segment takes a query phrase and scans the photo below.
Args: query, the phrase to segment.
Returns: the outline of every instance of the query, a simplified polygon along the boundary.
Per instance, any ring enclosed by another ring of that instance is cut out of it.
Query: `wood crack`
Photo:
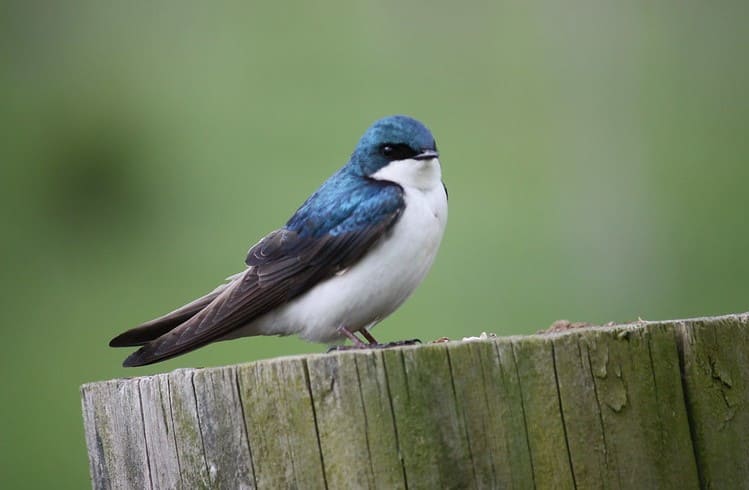
[[[607,473],[611,468],[611,463],[609,459],[610,450],[606,435],[605,424],[603,418],[602,409],[603,407],[597,384],[597,377],[593,369],[593,362],[591,358],[589,346],[586,346],[585,350],[587,359],[590,377],[592,381],[594,393],[597,404],[596,411],[598,418],[604,446],[604,456]],[[615,467],[616,471],[618,487],[622,488],[618,467]],[[578,340],[578,346],[581,344]]]
[[[254,488],[257,488],[257,479],[254,461],[247,424],[247,418],[245,412],[245,403],[242,394],[241,385],[239,379],[239,373],[237,368],[233,369],[234,379],[234,383],[240,407],[240,412],[242,416],[242,425],[247,445]]]
[[[206,476],[209,482],[213,479],[212,473],[210,470],[210,466],[208,462],[208,455],[206,451],[203,435],[203,431],[197,397],[196,387],[194,381],[194,372],[190,373],[189,380],[192,391],[194,405],[197,424],[197,432],[199,436],[202,450],[202,454],[206,472]]]
[[[171,385],[171,380],[169,376],[166,377],[167,391],[167,395],[169,403],[169,409],[171,422],[172,432],[172,439],[174,444],[175,456],[177,464],[177,468],[179,475],[181,484],[184,485],[184,481],[182,471],[182,465],[180,459],[179,449],[178,445],[177,438],[173,406],[172,402]]]
[[[151,460],[149,450],[148,439],[146,433],[145,424],[145,416],[143,407],[141,387],[141,380],[137,380],[138,398],[141,422],[145,453],[147,465],[146,466],[150,488],[153,488],[153,484],[151,464]]]
[[[577,488],[576,476],[574,466],[572,462],[572,456],[570,450],[567,425],[565,421],[564,408],[562,402],[559,384],[559,377],[557,371],[555,347],[553,342],[550,342],[551,348],[553,373],[557,395],[557,399],[559,411],[561,418],[563,432],[565,441],[565,445],[570,473],[572,477],[574,487]]]
[[[302,362],[305,381],[309,397],[317,442],[323,481],[325,488],[328,488],[324,458],[323,450],[322,446],[317,414],[315,407],[313,394],[310,381],[309,369],[306,358]]]
[[[367,414],[367,408],[364,400],[364,396],[361,388],[362,384],[358,362],[355,360],[354,364],[358,386],[359,399],[362,407],[363,420],[364,424],[364,435],[367,452],[367,459],[370,472],[370,476],[369,480],[371,484],[376,481],[377,475],[373,466],[373,458],[369,435],[370,427]]]
[[[518,371],[517,354],[514,341],[511,345],[514,369],[518,387],[520,394],[520,403],[523,420],[523,428],[525,432],[525,436],[530,453],[530,460],[531,472],[533,479],[533,487],[536,488],[536,476],[535,472],[533,452],[530,448],[530,434],[528,429],[528,425],[523,394],[522,386]]]
[[[467,422],[465,418],[465,413],[463,409],[461,409],[456,390],[455,383],[455,374],[453,370],[449,349],[445,348],[444,350],[447,360],[450,376],[450,380],[454,406],[456,413],[462,420],[463,435],[465,440],[466,446],[468,449],[468,455],[471,465],[475,484],[479,481],[476,471],[476,463],[474,460],[474,452],[471,444],[471,440],[467,428]]]
[[[382,364],[385,375],[386,386],[391,416],[393,421],[396,449],[401,466],[403,477],[403,481],[405,489],[408,490],[409,486],[407,476],[405,461],[403,457],[399,436],[398,424],[393,403],[393,398],[390,385],[390,377],[388,374],[387,365],[382,358],[382,353],[378,353],[383,361]],[[407,378],[405,371],[405,365],[401,354],[398,355],[401,359],[401,364],[404,372],[404,376]]]

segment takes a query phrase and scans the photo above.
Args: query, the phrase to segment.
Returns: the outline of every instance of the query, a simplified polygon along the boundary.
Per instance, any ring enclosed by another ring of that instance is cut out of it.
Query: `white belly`
[[[447,221],[447,195],[442,183],[439,161],[435,159],[410,166],[405,180],[398,169],[384,173],[384,179],[398,182],[404,189],[405,209],[389,234],[379,242],[358,262],[348,269],[314,287],[289,303],[261,317],[252,323],[231,333],[226,339],[252,335],[281,335],[298,334],[305,339],[329,344],[343,339],[337,330],[341,325],[352,331],[371,327],[397,309],[420,284],[435,260]],[[413,171],[419,173],[414,181]]]
[[[342,325],[352,331],[372,326],[396,310],[419,285],[434,262],[445,227],[447,216],[447,202],[444,190],[441,186],[428,194],[415,190],[406,190],[405,195],[406,208],[389,236],[379,243],[363,259],[346,271],[323,282],[287,305],[261,319],[257,327],[264,334],[281,334],[296,333],[308,340],[327,343],[341,340],[336,328]]]

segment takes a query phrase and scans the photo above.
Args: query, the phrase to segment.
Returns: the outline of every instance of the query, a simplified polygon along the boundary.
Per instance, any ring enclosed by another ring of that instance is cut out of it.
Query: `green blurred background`
[[[360,134],[376,117],[403,112],[423,120],[437,136],[451,201],[449,226],[435,268],[412,300],[375,330],[380,339],[458,337],[489,331],[505,334],[532,333],[561,318],[598,322],[672,318],[746,311],[749,303],[749,192],[748,3],[662,2],[338,2],[251,3],[237,2],[192,3],[4,1],[0,6],[0,180],[2,225],[2,403],[0,410],[0,488],[86,488],[89,478],[77,387],[83,382],[166,371],[179,367],[220,365],[325,349],[296,339],[256,338],[215,345],[154,367],[126,370],[119,366],[128,351],[107,348],[111,336],[202,294],[242,267],[245,251],[265,233],[281,225],[311,191],[346,160]]]

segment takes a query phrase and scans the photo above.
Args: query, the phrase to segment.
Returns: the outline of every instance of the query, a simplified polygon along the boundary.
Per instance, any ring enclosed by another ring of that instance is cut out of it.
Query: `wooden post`
[[[749,313],[713,318],[574,329],[559,333],[458,342],[391,349],[288,357],[219,368],[179,370],[160,375],[87,384],[82,387],[83,411],[94,488],[260,488],[264,489],[445,488],[749,488]]]

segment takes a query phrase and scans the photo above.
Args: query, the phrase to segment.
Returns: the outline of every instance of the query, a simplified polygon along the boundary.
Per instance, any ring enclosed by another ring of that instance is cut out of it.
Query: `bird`
[[[444,235],[448,214],[448,192],[443,180],[439,154],[432,132],[420,121],[405,115],[392,115],[377,120],[364,132],[346,164],[329,177],[296,211],[284,226],[266,235],[247,252],[244,270],[227,278],[225,282],[209,293],[165,315],[123,332],[110,341],[110,347],[140,347],[123,361],[125,367],[143,366],[170,359],[214,342],[259,335],[297,335],[308,341],[332,344],[352,343],[351,348],[383,347],[371,334],[370,329],[401,306],[422,281],[432,266]]]

